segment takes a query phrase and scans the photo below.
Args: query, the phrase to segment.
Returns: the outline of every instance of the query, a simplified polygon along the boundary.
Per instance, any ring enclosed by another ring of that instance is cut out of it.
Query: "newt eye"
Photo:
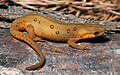
[[[99,32],[95,32],[94,35],[97,35],[95,36],[99,35]]]

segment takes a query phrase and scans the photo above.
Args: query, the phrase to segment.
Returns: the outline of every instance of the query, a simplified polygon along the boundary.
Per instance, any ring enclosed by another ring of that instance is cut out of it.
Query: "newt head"
[[[103,33],[104,35],[105,29],[102,25],[97,23],[96,25],[96,23],[94,24],[90,23],[92,24],[89,23],[88,25],[88,23],[86,24],[81,27],[80,28],[78,32],[78,33],[77,37],[81,37],[81,39],[93,38],[99,36],[101,36]]]

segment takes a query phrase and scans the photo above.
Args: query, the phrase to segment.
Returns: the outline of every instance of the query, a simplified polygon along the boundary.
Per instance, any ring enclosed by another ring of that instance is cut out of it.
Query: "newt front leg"
[[[81,38],[70,38],[67,43],[74,48],[80,49],[83,50],[88,50],[90,49],[86,48],[86,46],[76,44],[75,42],[78,42],[76,41],[81,40]]]

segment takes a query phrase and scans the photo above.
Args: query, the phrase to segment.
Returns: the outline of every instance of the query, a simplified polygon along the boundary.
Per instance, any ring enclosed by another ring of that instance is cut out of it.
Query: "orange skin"
[[[42,15],[35,12],[30,13],[29,15],[18,18],[13,22],[10,28],[10,32],[12,35],[13,36],[18,39],[23,41],[30,45],[38,54],[40,56],[41,60],[40,62],[36,64],[26,68],[26,69],[30,71],[31,70],[35,70],[43,66],[45,62],[45,58],[41,50],[38,46],[36,42],[34,41],[39,41],[43,39],[41,38],[44,38],[55,41],[62,41],[66,42],[71,46],[75,48],[83,50],[87,49],[86,46],[79,45],[74,42],[77,42],[79,40],[91,38],[94,38],[103,34],[104,34],[105,30],[105,28],[101,25],[98,23],[83,23],[85,24],[81,23],[77,24],[61,23],[49,17],[46,17]],[[24,30],[28,32],[28,34],[22,33],[21,30]]]

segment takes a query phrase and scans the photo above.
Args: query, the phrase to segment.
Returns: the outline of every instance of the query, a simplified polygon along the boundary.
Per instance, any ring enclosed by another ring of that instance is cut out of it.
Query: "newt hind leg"
[[[34,27],[32,25],[28,25],[30,26],[27,26],[26,31],[27,31],[30,38],[34,41],[43,41],[45,40],[41,40],[43,39],[35,35]]]
[[[81,38],[70,38],[67,43],[71,46],[77,49],[84,50],[90,50],[85,46],[76,44],[75,42],[78,42],[76,41],[81,40]]]

